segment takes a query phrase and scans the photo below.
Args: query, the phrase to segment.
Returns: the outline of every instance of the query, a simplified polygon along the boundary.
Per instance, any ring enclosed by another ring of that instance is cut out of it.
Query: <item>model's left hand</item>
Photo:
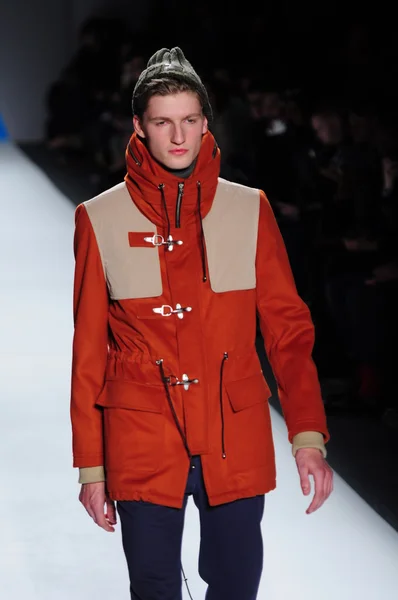
[[[307,508],[306,513],[309,514],[319,509],[330,495],[333,489],[333,472],[320,451],[316,448],[301,448],[296,453],[296,462],[300,478],[300,482],[303,494],[308,495],[311,491],[311,486],[309,476],[312,475],[314,479],[315,494],[309,507]]]

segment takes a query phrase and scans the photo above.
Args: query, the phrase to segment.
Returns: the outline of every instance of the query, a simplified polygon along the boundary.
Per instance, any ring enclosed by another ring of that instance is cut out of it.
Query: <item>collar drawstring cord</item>
[[[167,205],[164,192],[164,184],[162,183],[158,185],[158,189],[160,190],[162,199],[162,203],[165,211],[167,223],[167,235],[166,240],[168,241],[170,237],[171,228],[169,214],[168,215]]]
[[[201,254],[202,260],[203,278],[203,282],[207,281],[206,258],[205,243],[203,225],[202,217],[201,212],[201,182],[197,180],[198,200],[198,210],[200,223],[201,235]]]

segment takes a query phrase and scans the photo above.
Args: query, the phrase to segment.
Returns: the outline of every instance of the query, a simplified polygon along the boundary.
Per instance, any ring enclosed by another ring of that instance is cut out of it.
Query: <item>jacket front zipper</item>
[[[182,203],[182,199],[184,191],[184,183],[182,182],[178,184],[178,192],[176,206],[176,220],[175,218],[176,224],[176,228],[180,228],[181,207]]]

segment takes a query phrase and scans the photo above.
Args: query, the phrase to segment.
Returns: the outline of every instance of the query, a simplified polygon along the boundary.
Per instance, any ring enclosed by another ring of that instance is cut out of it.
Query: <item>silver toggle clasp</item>
[[[173,240],[173,238],[170,234],[168,238],[167,237],[167,242],[164,243],[168,245],[168,251],[172,251],[174,247],[174,245],[181,245],[184,243],[180,240]]]
[[[184,390],[189,390],[189,386],[192,384],[196,384],[199,383],[199,380],[195,378],[196,379],[189,379],[188,375],[183,373],[182,380],[179,380],[177,376],[171,375],[165,378],[165,380],[164,380],[168,385],[173,386],[183,385],[184,386]]]
[[[176,309],[172,312],[177,313],[178,319],[183,319],[184,317],[184,312],[190,312],[192,311],[192,307],[182,307],[181,304],[177,303],[176,305]]]
[[[169,317],[173,314],[177,314],[178,318],[183,319],[184,315],[183,313],[185,312],[189,312],[193,309],[190,307],[183,307],[179,304],[176,304],[176,309],[174,309],[169,305],[162,305],[161,307],[155,308],[152,309],[154,313],[159,314],[165,317]]]
[[[195,378],[196,379],[189,379],[188,375],[187,374],[183,374],[182,379],[182,381],[176,380],[178,381],[174,384],[177,385],[182,385],[184,386],[184,390],[189,390],[189,386],[192,384],[196,384],[199,383],[199,380]]]

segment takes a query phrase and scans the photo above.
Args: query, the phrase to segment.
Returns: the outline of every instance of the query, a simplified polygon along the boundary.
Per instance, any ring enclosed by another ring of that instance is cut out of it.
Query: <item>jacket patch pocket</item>
[[[163,413],[165,400],[163,386],[151,386],[125,380],[107,380],[103,391],[97,403],[104,408],[105,466],[107,470],[131,473],[155,473],[159,467],[163,453],[164,433],[165,422]]]
[[[268,401],[272,394],[268,385],[262,373],[260,373],[235,381],[226,382],[225,385],[232,409],[234,412],[238,412],[259,403]]]
[[[155,247],[151,242],[145,241],[145,238],[154,238],[156,232],[128,232],[129,247],[140,247],[152,249]]]
[[[225,382],[224,386],[229,403],[225,402],[225,447],[227,459],[232,472],[243,472],[255,468],[263,467],[268,464],[272,467],[274,456],[274,451],[269,404],[268,400],[272,395],[269,387],[262,373],[260,372],[245,378],[234,381]]]

